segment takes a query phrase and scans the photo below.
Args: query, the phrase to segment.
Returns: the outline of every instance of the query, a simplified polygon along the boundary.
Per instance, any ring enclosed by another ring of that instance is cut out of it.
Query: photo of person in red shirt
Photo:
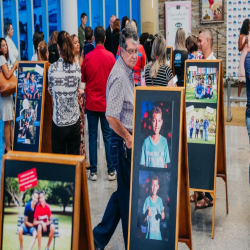
[[[40,191],[39,196],[39,202],[37,206],[36,207],[34,215],[34,226],[38,226],[37,227],[38,249],[41,250],[41,246],[42,236],[48,236],[49,238],[47,245],[46,250],[49,250],[50,245],[52,241],[55,231],[55,227],[52,223],[51,218],[51,214],[52,216],[51,210],[45,199],[45,193],[44,191]]]

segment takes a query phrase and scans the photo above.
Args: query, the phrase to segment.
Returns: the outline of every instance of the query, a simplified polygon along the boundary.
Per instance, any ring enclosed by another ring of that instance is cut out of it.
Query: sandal
[[[204,196],[204,193],[202,192],[196,192],[197,200],[197,201],[201,200]],[[190,196],[190,202],[195,202],[194,195],[194,194]]]
[[[196,208],[198,209],[202,209],[207,208],[213,206],[213,202],[208,198],[205,196],[204,195],[203,199],[198,202]]]

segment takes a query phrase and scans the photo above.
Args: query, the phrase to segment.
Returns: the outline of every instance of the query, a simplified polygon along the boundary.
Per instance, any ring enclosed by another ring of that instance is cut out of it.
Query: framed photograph
[[[224,22],[224,13],[223,15],[224,9],[224,0],[200,0],[200,8],[201,22],[202,24],[211,23],[217,23]]]
[[[15,103],[16,101],[15,110],[14,128],[13,149],[15,151],[22,151],[37,152],[41,152],[42,141],[43,121],[44,110],[45,92],[46,84],[47,66],[47,62],[20,62],[18,70],[18,82]]]
[[[52,249],[78,249],[80,224],[79,220],[80,214],[80,204],[82,188],[81,185],[82,179],[83,157],[73,157],[67,156],[64,158],[49,154],[25,153],[16,152],[3,156],[1,187],[0,220],[1,225],[0,234],[0,245],[2,250],[17,249],[45,249],[46,247]],[[86,200],[86,207],[89,203]]]
[[[128,245],[130,250],[141,249],[147,250],[152,249],[174,249],[178,241],[178,227],[179,223],[178,214],[178,191],[177,186],[179,185],[178,172],[180,168],[179,154],[182,143],[179,141],[182,135],[181,116],[182,118],[182,100],[184,101],[183,89],[174,88],[152,87],[140,87],[135,89],[134,127],[133,132],[132,162],[131,179],[131,187],[129,229],[129,240]]]

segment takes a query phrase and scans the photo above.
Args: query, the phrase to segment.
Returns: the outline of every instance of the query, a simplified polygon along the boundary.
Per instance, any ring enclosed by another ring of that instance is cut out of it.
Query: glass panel
[[[102,5],[103,1],[101,0],[92,0],[91,2],[91,6],[92,22],[92,26],[93,32],[98,25],[104,26],[103,25],[103,10]]]
[[[48,10],[49,26],[49,36],[54,32],[52,31],[56,31],[57,29],[57,0],[48,0]]]
[[[140,0],[135,0],[131,1],[132,3],[132,19],[133,19],[137,22],[139,35],[141,34],[141,22],[140,11],[137,10],[140,10]]]
[[[11,0],[3,0],[3,13],[4,25],[9,22],[12,23],[11,7]],[[5,33],[4,36],[5,38]]]
[[[20,46],[20,54],[21,60],[28,60],[28,48],[27,29],[27,11],[26,0],[18,0],[19,8],[19,28]]]
[[[129,4],[129,0],[118,0],[118,6],[119,18],[122,24],[122,19],[124,16],[128,16],[126,17],[130,18]]]
[[[78,6],[78,28],[81,24],[81,15],[82,13],[86,13],[87,15],[87,22],[86,26],[90,26],[89,13],[89,0],[78,0],[78,4],[77,2]]]
[[[33,0],[34,16],[34,32],[40,32],[44,31],[42,29],[42,7],[41,0]]]
[[[105,29],[108,28],[109,24],[109,20],[111,15],[116,15],[116,0],[105,0],[105,26],[107,27],[104,27]]]

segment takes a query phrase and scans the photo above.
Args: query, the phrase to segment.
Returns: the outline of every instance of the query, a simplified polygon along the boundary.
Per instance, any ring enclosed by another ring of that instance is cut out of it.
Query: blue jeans
[[[208,141],[208,128],[204,128],[204,133],[205,141]]]
[[[105,112],[98,112],[94,111],[86,110],[88,121],[89,141],[89,149],[90,165],[90,169],[91,173],[96,173],[97,171],[97,141],[98,125],[99,119],[100,119],[103,138],[105,146],[106,159],[107,163],[108,173],[112,173],[115,170],[112,163],[110,155],[110,145],[111,129],[105,115]]]
[[[103,217],[101,222],[93,229],[93,233],[95,242],[102,249],[104,249],[110,240],[121,218],[122,223],[123,235],[125,247],[127,250],[128,226],[129,206],[130,184],[131,158],[131,149],[127,148],[123,139],[114,132],[112,130],[111,141],[111,155],[113,160],[117,161],[117,164],[113,163],[117,168],[117,190],[111,196],[107,206]]]
[[[192,127],[190,130],[190,139],[192,139],[193,129]]]
[[[246,122],[247,128],[249,139],[249,145],[250,143],[250,117],[247,117],[246,115]]]

